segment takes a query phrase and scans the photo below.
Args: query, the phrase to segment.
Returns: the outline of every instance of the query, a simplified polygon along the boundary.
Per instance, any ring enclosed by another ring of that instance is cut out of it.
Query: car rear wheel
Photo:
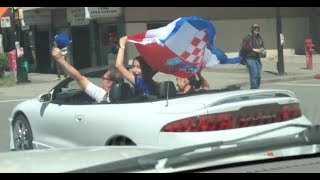
[[[13,138],[15,149],[16,150],[26,150],[33,149],[32,140],[33,142],[33,137],[31,128],[26,117],[22,115],[19,115],[14,119],[13,124]]]
[[[132,146],[136,145],[133,141],[128,138],[121,136],[117,136],[119,137],[116,137],[110,140],[109,144],[108,142],[109,145],[117,146],[121,145],[120,146],[122,145],[123,146],[133,145]]]

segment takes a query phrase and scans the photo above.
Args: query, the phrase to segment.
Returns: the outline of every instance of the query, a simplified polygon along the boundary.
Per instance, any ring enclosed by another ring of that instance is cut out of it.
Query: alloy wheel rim
[[[29,145],[31,140],[30,137],[31,137],[29,133],[30,131],[21,120],[17,120],[14,127],[14,145],[16,150],[21,150],[30,149]]]

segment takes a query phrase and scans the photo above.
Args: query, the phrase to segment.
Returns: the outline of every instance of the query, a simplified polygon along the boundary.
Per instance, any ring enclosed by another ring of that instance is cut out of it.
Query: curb
[[[275,78],[261,79],[261,83],[265,83],[265,84],[269,83],[280,82],[287,82],[292,81],[299,80],[314,79],[314,75],[301,75],[297,76],[293,76],[287,77],[284,76]],[[249,86],[250,84],[250,82],[248,81],[244,81],[246,82],[242,82],[234,84],[232,85],[245,86]]]

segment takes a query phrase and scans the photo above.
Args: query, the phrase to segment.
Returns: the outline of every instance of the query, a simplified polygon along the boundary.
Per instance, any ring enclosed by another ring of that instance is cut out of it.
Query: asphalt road
[[[9,123],[8,119],[13,108],[19,103],[28,98],[24,97],[17,97],[11,98],[0,96],[0,152],[8,151],[9,149],[9,142],[10,136],[9,127]]]
[[[320,106],[320,80],[312,79],[314,80],[303,80],[299,81],[283,82],[268,84],[262,84],[261,88],[287,89],[293,91],[301,101],[301,105],[303,114],[315,124],[320,124],[320,110],[319,112]],[[10,137],[8,119],[13,108],[17,104],[26,99],[31,98],[30,96],[18,97],[8,97],[0,95],[0,152],[9,151],[9,135]],[[248,89],[248,87],[243,87],[244,89]]]

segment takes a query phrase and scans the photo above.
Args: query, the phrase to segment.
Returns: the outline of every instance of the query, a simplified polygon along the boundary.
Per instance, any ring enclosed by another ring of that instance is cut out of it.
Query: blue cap
[[[54,42],[56,43],[58,48],[61,49],[62,49],[68,46],[72,41],[70,37],[66,34],[65,33],[61,33],[57,35],[54,38]]]

